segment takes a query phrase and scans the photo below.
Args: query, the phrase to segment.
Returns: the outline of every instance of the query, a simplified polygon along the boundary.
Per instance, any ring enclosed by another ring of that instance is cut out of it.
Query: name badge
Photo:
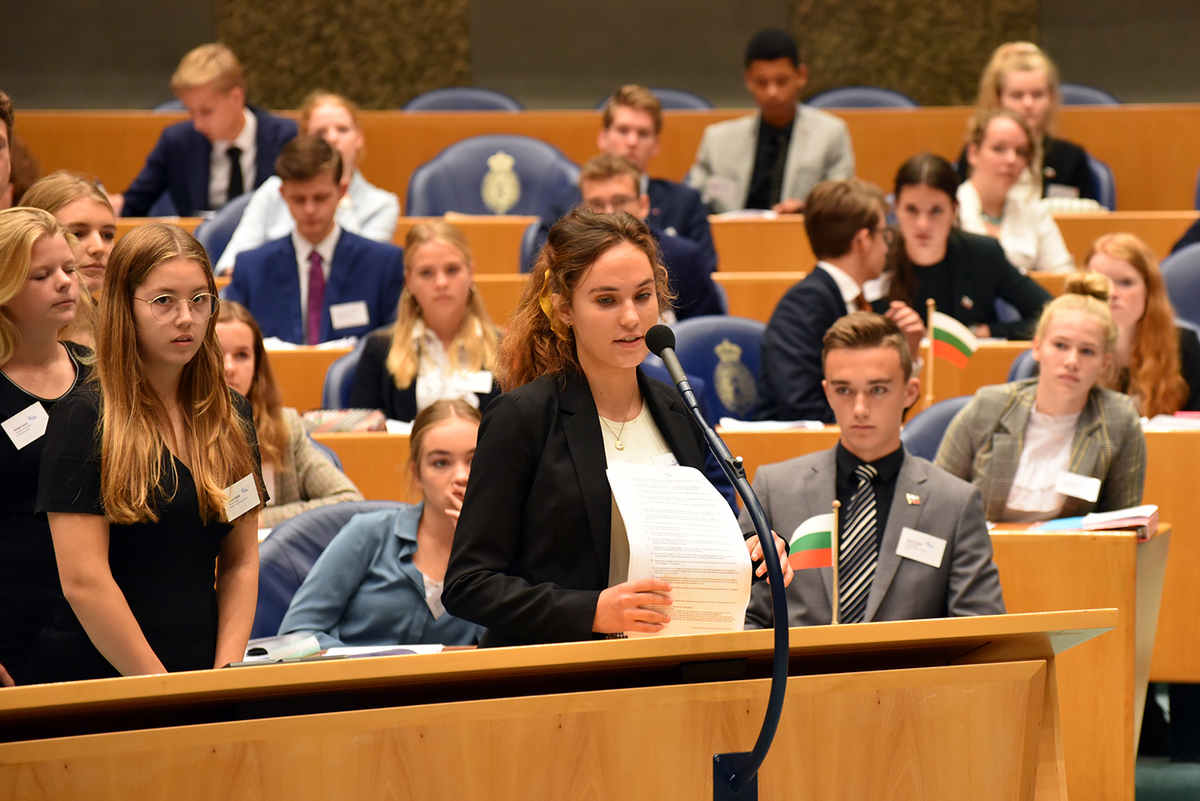
[[[329,308],[332,328],[338,330],[369,325],[371,321],[366,301],[360,300],[337,304],[332,304]]]
[[[42,437],[46,431],[48,420],[48,415],[41,403],[37,401],[0,424],[13,443],[16,449],[20,450],[32,442]]]
[[[249,474],[225,490],[227,498],[225,509],[227,521],[232,522],[248,511],[257,507],[260,501],[257,485],[253,474]]]
[[[1098,498],[1101,486],[1101,482],[1099,478],[1076,474],[1064,470],[1058,477],[1055,487],[1055,491],[1062,494],[1094,503]]]
[[[941,566],[944,554],[946,543],[944,539],[903,526],[896,551],[897,555],[937,568]]]
[[[491,392],[493,387],[493,375],[491,371],[485,370],[470,372],[467,375],[467,384],[470,391],[476,394],[487,394]]]

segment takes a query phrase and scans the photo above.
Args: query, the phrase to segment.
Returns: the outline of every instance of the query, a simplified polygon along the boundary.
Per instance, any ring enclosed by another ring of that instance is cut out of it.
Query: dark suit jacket
[[[146,215],[152,205],[164,192],[169,193],[179,216],[195,216],[201,211],[209,209],[209,165],[212,146],[210,141],[196,130],[191,121],[183,121],[165,128],[141,171],[126,191],[122,216],[138,217]],[[283,145],[296,136],[298,131],[296,121],[274,116],[256,107],[249,106],[257,121],[255,186],[246,189],[255,189],[274,173],[274,163]]]
[[[830,425],[836,421],[822,389],[823,370],[821,359],[824,335],[830,326],[847,313],[847,306],[833,277],[823,269],[815,267],[805,278],[789,289],[772,313],[762,340],[760,371],[758,381],[759,406],[754,415],[757,420],[819,420]]]
[[[365,335],[377,328],[395,320],[398,300],[403,286],[403,251],[394,245],[375,242],[342,230],[338,239],[325,289],[323,317],[319,341]],[[238,254],[232,280],[222,296],[245,305],[254,316],[266,338],[273,336],[294,343],[304,343],[304,311],[301,307],[299,278],[296,252],[290,235],[258,248]],[[331,305],[360,300],[366,303],[369,315],[367,325],[333,329],[329,311]]]
[[[390,419],[405,421],[413,421],[417,412],[416,392],[417,378],[405,389],[398,388],[392,374],[387,370],[386,361],[393,342],[391,329],[370,335],[365,344],[355,372],[349,398],[349,407],[379,409]],[[499,386],[494,383],[491,392],[484,394],[476,393],[480,411],[485,411],[488,404],[500,394]]]
[[[596,407],[586,379],[572,372],[564,378],[546,375],[491,402],[484,416],[444,584],[443,603],[452,615],[488,627],[479,645],[490,646],[585,640],[596,637],[591,630],[599,595],[608,586],[611,528],[611,493],[606,476],[606,456]],[[655,423],[680,464],[703,469],[704,453],[701,435],[676,392],[638,372],[639,385]]]
[[[716,258],[707,211],[698,192],[688,186],[663,179],[650,178],[648,182],[648,191],[651,209],[645,222],[669,234],[693,241],[703,248],[706,260],[710,258],[715,266]],[[535,260],[546,240],[549,229],[555,222],[583,200],[578,185],[564,181],[552,194],[549,202],[540,219],[537,241],[530,258]],[[523,272],[533,268],[531,263],[522,266]]]
[[[882,532],[877,566],[863,622],[994,614],[1006,612],[979,490],[920,458],[906,452],[901,467],[886,524]],[[758,468],[753,485],[771,527],[786,541],[800,524],[813,516],[829,513],[836,494],[835,448]],[[789,626],[819,625],[832,623],[832,568],[798,570],[787,590]],[[947,541],[939,568],[900,556],[896,552],[904,526]],[[747,616],[747,627],[771,627],[773,619],[768,585],[755,584]],[[751,527],[747,514],[742,515],[743,529]],[[909,502],[910,496],[919,499],[919,504]]]
[[[652,225],[651,230],[656,236],[663,263],[667,268],[669,276],[669,286],[676,296],[674,307],[676,318],[680,320],[703,315],[725,314],[721,296],[711,276],[716,267],[716,257],[700,245],[683,237],[666,234]]]

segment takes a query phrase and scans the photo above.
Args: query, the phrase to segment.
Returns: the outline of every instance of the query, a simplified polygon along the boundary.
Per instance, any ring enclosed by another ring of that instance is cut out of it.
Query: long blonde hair
[[[1189,396],[1188,386],[1181,375],[1178,334],[1174,321],[1175,316],[1155,254],[1142,240],[1130,233],[1110,233],[1100,237],[1091,246],[1084,261],[1085,267],[1098,252],[1126,262],[1140,274],[1145,290],[1145,307],[1131,353],[1127,387],[1120,387],[1120,376],[1109,385],[1130,395],[1141,414],[1150,417],[1160,414],[1173,414],[1181,409]]]
[[[499,340],[476,285],[472,282],[467,301],[467,312],[459,329],[450,344],[448,355],[451,364],[455,369],[469,371],[493,369]],[[418,320],[423,320],[423,313],[406,280],[398,305],[397,319],[392,328],[392,343],[386,359],[386,366],[398,389],[405,389],[411,385],[418,371],[419,353],[413,342],[413,330]],[[461,254],[465,264],[471,264],[472,258],[469,243],[460,230],[448,223],[439,221],[415,225],[407,234],[405,242],[405,262],[407,270],[417,249],[430,242],[442,242],[458,250]]]
[[[1046,77],[1051,97],[1051,107],[1045,122],[1048,131],[1060,102],[1060,93],[1058,72],[1053,62],[1037,45],[1030,42],[1019,41],[1002,44],[993,53],[981,76],[976,104],[977,110],[984,110],[1000,106],[1005,81],[1011,73],[1041,71]]]
[[[80,174],[64,170],[59,170],[37,180],[22,197],[21,202],[23,206],[38,208],[54,214],[64,207],[80,199],[88,199],[102,204],[115,217],[115,212],[106,194],[91,180]]]
[[[151,223],[134,229],[115,245],[106,273],[96,341],[96,377],[101,389],[101,483],[103,504],[109,521],[122,524],[158,521],[159,492],[169,474],[171,487],[178,487],[178,474],[164,437],[171,425],[165,402],[154,392],[142,370],[132,303],[133,294],[157,266],[177,258],[195,262],[203,268],[209,293],[217,294],[210,264],[203,247],[183,229],[164,223]],[[184,411],[183,436],[191,462],[201,521],[225,521],[225,488],[255,470],[251,458],[249,421],[242,421],[235,411],[223,377],[222,351],[215,335],[216,315],[209,317],[200,350],[182,369],[177,400]]]
[[[265,348],[261,330],[250,311],[236,301],[221,301],[217,323],[241,322],[252,332],[255,367],[248,395],[253,411],[254,423],[262,460],[282,467],[289,440],[289,433],[282,414],[282,401]]]

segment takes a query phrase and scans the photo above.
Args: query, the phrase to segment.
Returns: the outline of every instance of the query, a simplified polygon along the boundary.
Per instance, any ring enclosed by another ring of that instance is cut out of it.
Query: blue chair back
[[[908,96],[898,92],[880,87],[863,85],[856,85],[827,90],[807,99],[805,104],[815,108],[826,109],[849,108],[915,108],[920,105]]]
[[[565,180],[573,185],[577,183],[579,168],[556,148],[537,139],[516,135],[483,135],[465,139],[449,146],[433,159],[417,168],[411,176],[406,202],[407,214],[411,216],[442,216],[448,212],[483,215],[495,214],[540,215],[549,203],[552,194]]]
[[[967,395],[941,401],[918,414],[904,426],[901,432],[901,440],[906,449],[912,454],[932,461],[935,457],[946,430],[956,414],[974,397]]]
[[[306,511],[279,524],[259,546],[258,604],[250,638],[275,636],[292,598],[329,542],[355,514],[400,507],[405,505],[394,501],[349,501]]]
[[[200,224],[195,231],[195,237],[205,249],[209,256],[210,262],[215,265],[228,245],[233,233],[240,222],[246,207],[254,194],[251,190],[229,201],[211,217]]]
[[[327,459],[340,471],[344,472],[344,468],[339,456],[332,448],[308,435],[309,441],[318,452]]]
[[[1014,360],[1007,376],[1007,381],[1012,382],[1032,378],[1036,374],[1037,364],[1033,357],[1033,351],[1030,349],[1021,352]]]
[[[1112,169],[1104,162],[1087,153],[1088,164],[1097,190],[1097,201],[1108,210],[1113,211],[1117,209],[1116,200],[1115,179]]]
[[[520,111],[524,109],[523,105],[513,98],[503,93],[479,87],[449,87],[429,91],[414,97],[401,108],[405,111]]]
[[[1200,172],[1198,172],[1196,186],[1194,201],[1194,208],[1200,211]]]
[[[723,315],[706,315],[680,321],[673,327],[676,337],[676,353],[686,373],[702,378],[711,389],[710,400],[718,417],[725,416],[743,420],[749,419],[758,404],[757,383],[761,358],[761,341],[766,327],[765,323],[745,318]]]
[[[163,113],[169,112],[186,111],[185,107],[182,101],[178,98],[172,98],[158,103],[150,109],[154,112]]]
[[[1195,243],[1181,249],[1172,254],[1162,261],[1161,267],[1170,300],[1177,316],[1193,325],[1200,326],[1200,243]]]
[[[531,272],[536,255],[535,250],[538,244],[538,233],[541,223],[540,219],[529,224],[523,234],[520,247],[520,261],[518,266],[521,273]]]
[[[178,216],[178,211],[169,192],[163,192],[151,205],[146,214],[147,217],[174,217]]]
[[[355,373],[370,333],[360,339],[349,353],[333,361],[327,369],[322,391],[322,409],[347,409]]]
[[[712,426],[718,425],[720,416],[716,410],[707,389],[707,384],[704,379],[697,376],[685,373],[701,412],[707,422]],[[659,357],[653,354],[649,354],[640,365],[645,374],[674,388],[675,384],[665,365]]]
[[[1116,97],[1105,91],[1089,86],[1070,83],[1060,83],[1060,97],[1063,105],[1120,105],[1120,101]]]
[[[651,88],[650,90],[660,101],[663,110],[710,110],[714,108],[713,104],[705,98],[695,93],[684,90],[665,88]],[[602,110],[611,98],[611,94],[598,102],[596,108]]]

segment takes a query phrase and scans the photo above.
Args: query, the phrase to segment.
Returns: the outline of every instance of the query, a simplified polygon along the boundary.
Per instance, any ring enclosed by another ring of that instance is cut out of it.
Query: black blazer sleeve
[[[1179,327],[1180,354],[1181,372],[1187,384],[1189,396],[1182,409],[1186,411],[1200,411],[1200,341],[1195,332],[1190,329]]]
[[[1023,275],[1005,259],[1001,259],[1001,263],[995,265],[996,285],[996,297],[1003,299],[1016,308],[1021,314],[1022,320],[1009,322],[993,321],[989,325],[992,336],[1015,340],[1031,339],[1044,306],[1053,299],[1049,292],[1027,275]]]

